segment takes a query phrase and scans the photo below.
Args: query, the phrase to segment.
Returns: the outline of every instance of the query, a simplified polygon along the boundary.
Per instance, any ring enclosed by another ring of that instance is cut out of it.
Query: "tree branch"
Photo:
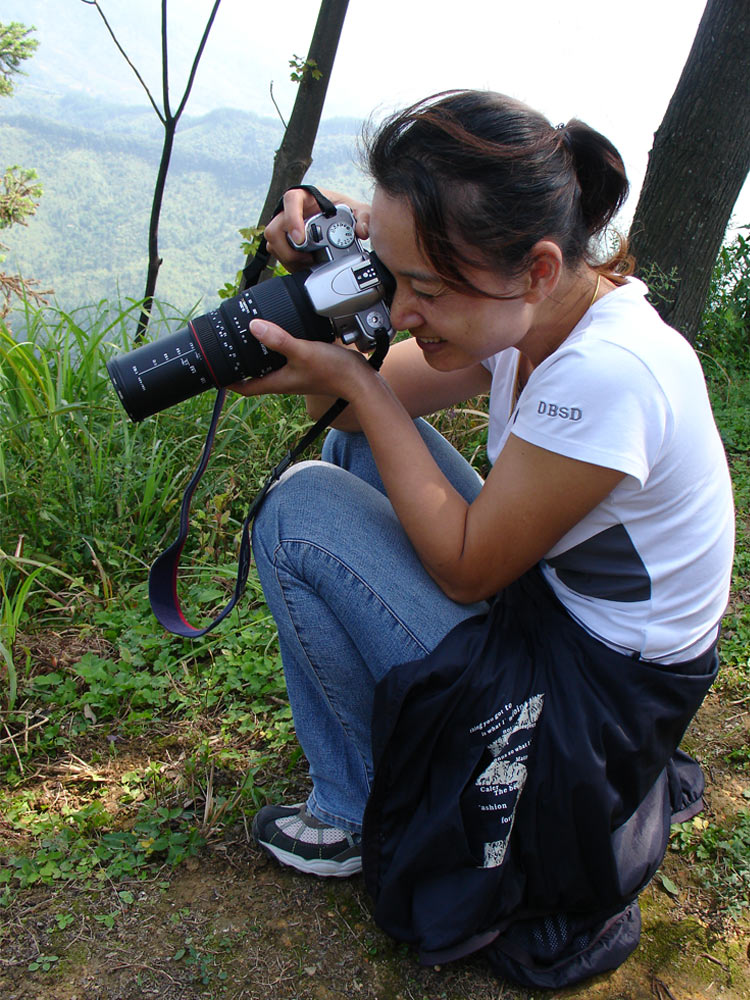
[[[189,96],[192,87],[199,63],[201,58],[214,20],[220,4],[221,0],[215,0],[211,13],[208,20],[192,66],[184,94],[174,118],[178,119],[183,111]]]
[[[95,7],[102,19],[106,27],[116,46],[132,70],[145,91],[149,101],[154,109],[162,124],[165,124],[165,118],[161,110],[156,103],[147,85],[121,45],[109,23],[97,0],[81,0],[82,3]]]
[[[164,114],[167,119],[172,118],[169,102],[168,58],[167,29],[167,0],[162,0],[161,17],[161,35],[162,57],[162,83]]]
[[[282,114],[278,104],[273,93],[273,81],[271,81],[269,87],[269,91],[272,102],[276,110],[283,125],[285,130],[288,128],[287,123],[284,118]]]

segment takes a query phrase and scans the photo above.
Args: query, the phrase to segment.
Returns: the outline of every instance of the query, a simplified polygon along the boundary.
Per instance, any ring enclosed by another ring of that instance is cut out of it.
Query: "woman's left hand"
[[[228,388],[245,396],[274,394],[320,395],[349,398],[358,379],[365,377],[364,372],[372,372],[360,352],[347,350],[339,344],[305,340],[294,337],[278,325],[265,320],[253,320],[250,325],[250,333],[267,348],[284,356],[288,361],[283,367],[264,376],[232,384]]]

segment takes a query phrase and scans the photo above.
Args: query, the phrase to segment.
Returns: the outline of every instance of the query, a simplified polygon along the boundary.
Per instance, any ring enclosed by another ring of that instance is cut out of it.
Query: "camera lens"
[[[310,272],[301,270],[293,275],[273,278],[223,302],[218,308],[191,321],[186,328],[109,361],[107,369],[124,408],[132,420],[137,422],[213,387],[221,387],[249,377],[259,377],[279,368],[285,363],[284,357],[261,344],[249,333],[249,322],[255,318],[265,318],[281,326],[296,338],[332,342],[335,336],[330,320],[315,312],[303,285]]]

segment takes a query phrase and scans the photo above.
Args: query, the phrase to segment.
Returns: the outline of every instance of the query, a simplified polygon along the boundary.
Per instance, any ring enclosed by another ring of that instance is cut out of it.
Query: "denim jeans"
[[[303,462],[289,470],[268,494],[253,527],[253,548],[263,591],[277,625],[286,684],[298,739],[308,761],[313,786],[307,807],[321,822],[359,833],[373,771],[369,728],[376,682],[395,665],[424,657],[458,622],[487,609],[485,604],[460,605],[450,600],[425,572],[387,498],[365,436],[333,430],[324,442],[323,461]],[[474,500],[482,485],[479,475],[425,420],[416,424],[445,475],[468,501]]]

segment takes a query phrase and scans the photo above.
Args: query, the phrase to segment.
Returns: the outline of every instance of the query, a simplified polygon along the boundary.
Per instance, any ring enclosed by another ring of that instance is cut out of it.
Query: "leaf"
[[[667,893],[675,899],[679,895],[679,888],[665,875],[660,873],[659,878],[660,882]]]

